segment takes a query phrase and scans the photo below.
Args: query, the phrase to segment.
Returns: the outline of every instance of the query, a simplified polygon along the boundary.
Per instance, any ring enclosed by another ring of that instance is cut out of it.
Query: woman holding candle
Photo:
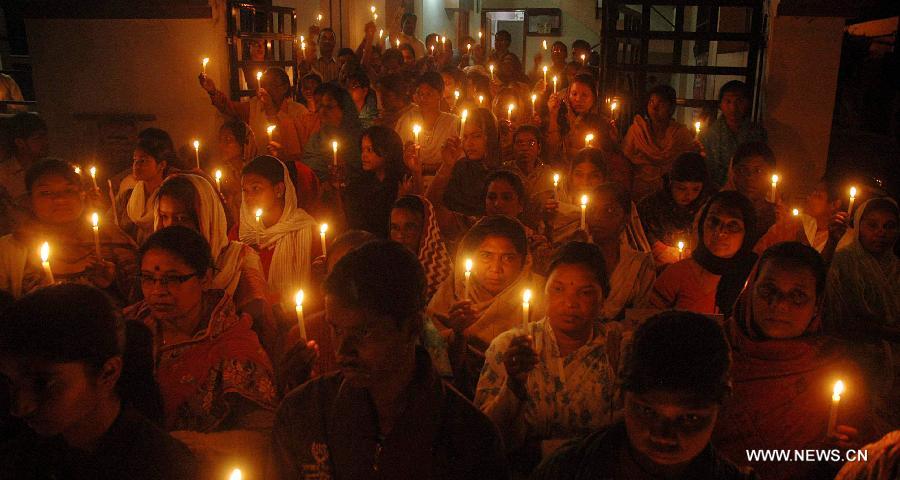
[[[17,434],[5,437],[0,455],[4,478],[87,478],[100,479],[131,478],[143,480],[197,479],[196,460],[188,448],[155,425],[162,409],[159,389],[153,376],[150,333],[143,325],[124,324],[104,293],[84,285],[65,284],[41,289],[22,298],[11,307],[0,324],[0,374],[5,380],[4,392],[10,392],[10,414],[25,421]]]
[[[439,287],[451,274],[453,268],[451,260],[438,225],[434,208],[426,198],[416,195],[405,195],[396,200],[390,214],[389,231],[390,239],[399,242],[416,255],[423,267],[427,284],[426,289],[426,299],[430,300]]]
[[[625,154],[632,163],[635,173],[632,189],[635,200],[640,200],[662,188],[663,176],[669,172],[676,158],[683,153],[700,151],[700,145],[689,128],[673,119],[676,105],[676,91],[668,85],[659,85],[650,90],[646,106],[647,117],[636,115],[625,137],[623,147]]]
[[[540,459],[539,442],[559,442],[605,426],[613,422],[615,380],[622,328],[617,322],[605,323],[600,322],[600,310],[609,288],[603,256],[597,246],[580,242],[570,242],[562,247],[552,261],[545,291],[547,315],[523,328],[518,326],[496,337],[485,354],[485,364],[478,382],[475,403],[500,428],[507,450],[520,453],[519,469],[527,473]]]
[[[218,468],[216,455],[226,454],[246,465],[261,469],[267,440],[266,431],[271,428],[277,396],[271,364],[254,331],[249,316],[237,313],[230,295],[221,290],[210,288],[213,263],[209,245],[199,233],[182,225],[161,229],[149,237],[140,249],[141,279],[144,300],[127,308],[123,313],[126,319],[146,325],[153,334],[156,378],[163,396],[164,426],[175,437],[189,445],[209,469]]]
[[[704,314],[730,314],[740,292],[758,257],[752,250],[753,245],[749,240],[754,237],[755,219],[751,203],[744,196],[732,191],[715,193],[699,214],[697,234],[700,243],[689,257],[669,265],[654,282],[652,291],[646,300],[646,306],[659,309],[671,309],[686,310]]]
[[[219,184],[219,190],[223,198],[228,218],[233,220],[238,218],[240,206],[240,174],[245,164],[256,157],[257,150],[254,133],[245,122],[235,119],[229,119],[219,128],[218,147],[220,157],[215,166],[222,167],[224,175]]]
[[[414,163],[413,156],[421,167],[423,177],[428,181],[435,176],[442,162],[441,149],[448,139],[458,136],[461,119],[456,115],[443,111],[441,107],[444,85],[442,75],[436,72],[427,72],[415,79],[413,86],[413,106],[400,117],[395,125],[395,130],[403,141],[406,164]],[[417,140],[413,130],[414,125],[420,125],[421,131]]]
[[[26,173],[26,185],[32,218],[17,231],[0,239],[0,288],[17,297],[48,284],[48,279],[38,255],[38,247],[46,241],[50,247],[49,265],[56,282],[86,284],[102,289],[116,301],[126,304],[139,296],[134,276],[137,271],[135,248],[131,240],[106,217],[98,218],[99,243],[101,257],[97,258],[95,238],[90,220],[92,212],[87,207],[80,177],[69,164],[57,159],[47,159],[33,165]]]
[[[346,90],[334,84],[326,83],[319,86],[315,91],[317,112],[321,122],[320,130],[312,134],[302,156],[302,162],[314,171],[320,182],[340,180],[332,177],[334,157],[332,142],[338,141],[337,161],[338,167],[344,172],[345,180],[351,180],[358,176],[361,171],[360,156],[359,150],[361,131],[357,110],[352,98]]]
[[[615,143],[617,135],[607,119],[597,112],[599,105],[595,88],[596,83],[592,75],[576,75],[568,89],[550,95],[548,102],[548,122],[545,126],[545,144],[551,156],[569,156],[585,147],[584,140],[586,134],[593,133],[598,140],[600,145],[607,145],[603,137],[608,137]]]
[[[844,345],[822,334],[822,312],[827,268],[819,254],[810,247],[794,242],[777,244],[764,252],[754,273],[744,289],[725,328],[732,348],[733,363],[732,372],[734,393],[721,414],[713,439],[714,444],[730,459],[740,465],[750,464],[762,478],[783,479],[808,478],[831,478],[841,465],[828,462],[748,462],[746,449],[800,450],[805,449],[856,448],[875,437],[870,392],[858,365],[851,360]],[[847,386],[840,400],[836,433],[833,437],[826,437],[834,383],[839,379]]]
[[[177,168],[178,161],[171,138],[168,133],[160,129],[150,128],[141,132],[133,154],[132,177],[134,183],[132,188],[128,189],[121,187],[116,201],[117,205],[115,211],[120,215],[117,224],[139,244],[153,232],[153,224],[155,192],[173,169]]]

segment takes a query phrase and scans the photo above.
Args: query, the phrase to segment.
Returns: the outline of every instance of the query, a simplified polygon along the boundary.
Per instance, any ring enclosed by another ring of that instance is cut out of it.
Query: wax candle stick
[[[553,88],[553,92],[554,94],[557,93],[557,84],[558,80],[557,76],[553,76],[552,78]]]
[[[307,333],[305,327],[304,315],[303,310],[304,293],[302,289],[300,289],[295,296],[295,309],[299,332],[302,339],[307,339]]]
[[[263,73],[262,71],[258,71],[257,70],[256,75],[258,90],[261,89],[261,79],[263,75]]]
[[[214,171],[214,176],[218,190],[221,190],[221,187],[222,171],[218,169]]]
[[[536,113],[536,106],[537,94],[532,94],[531,97],[532,112],[531,112],[533,117]]]
[[[92,180],[93,186],[95,190],[99,188],[97,184],[96,179],[97,170],[95,166],[91,166],[89,169],[89,172]]]
[[[547,41],[545,38],[543,41],[542,39],[542,49],[546,51],[547,49],[548,51],[548,46]]]
[[[320,224],[320,234],[322,254],[323,256],[327,256],[327,250],[326,233],[328,229],[328,224]]]
[[[333,159],[333,166],[337,168],[338,162],[338,157],[337,153],[338,149],[338,142],[335,140],[332,141]]]
[[[543,79],[546,89],[547,76],[548,68],[545,64],[542,68],[543,75]]]
[[[277,129],[276,125],[268,125],[266,128],[268,141],[271,143],[273,139],[273,132]]]
[[[480,108],[483,104],[484,100],[484,95],[478,95],[478,100],[479,106]]]
[[[490,77],[493,82],[494,79],[494,68],[495,68],[493,64],[489,64],[489,67]]]
[[[119,224],[116,201],[111,179],[107,179],[108,187],[108,194],[110,198],[111,205],[113,218],[116,225],[118,226]]]
[[[200,144],[199,140],[194,140],[193,142],[193,146],[195,150],[195,154],[196,164],[197,169],[200,170],[200,165],[199,152]]]
[[[210,60],[208,57],[204,57],[201,61],[201,74],[205,76],[206,74],[206,68]]]
[[[523,329],[526,329],[530,319],[530,304],[532,296],[532,293],[530,289],[525,289],[523,293],[523,302],[522,307],[523,317],[522,319]]]
[[[412,129],[414,136],[414,144],[417,149],[419,148],[419,135],[421,131],[421,126],[418,124],[414,124],[412,128]]]
[[[702,123],[700,121],[696,121],[694,124],[696,136],[699,137],[701,130]]]
[[[849,193],[850,193],[848,209],[847,211],[849,215],[852,211],[855,200],[857,193],[857,189],[854,185],[854,187],[851,187]]]
[[[467,258],[465,261],[464,286],[464,294],[463,299],[465,300],[469,299],[470,293],[471,271],[472,273],[473,264],[472,260]]]
[[[460,129],[459,136],[461,139],[464,135],[465,125],[468,115],[468,110],[464,109],[461,114]]]
[[[833,392],[827,431],[827,436],[831,437],[836,434],[837,416],[839,404],[841,399],[841,395],[844,391],[844,383],[840,380],[838,380],[833,387]]]
[[[553,178],[554,194],[554,198],[557,199],[559,198],[559,186],[560,174],[558,173],[554,173]]]
[[[588,195],[582,195],[580,204],[581,208],[581,229],[587,231],[586,216],[586,211],[588,200]]]
[[[48,279],[50,284],[55,283],[49,260],[50,254],[50,248],[48,242],[44,242],[40,248],[40,254],[42,267]]]
[[[514,104],[510,103],[507,108],[507,120],[511,122],[512,118],[511,118],[513,110],[514,110],[515,106]]]
[[[585,148],[587,148],[591,147],[591,142],[592,142],[594,138],[594,134],[590,133],[585,136]]]
[[[677,246],[679,254],[678,256],[679,260],[682,260],[684,251],[685,245],[684,241],[677,241]]]
[[[242,471],[238,468],[234,468],[236,469],[233,469],[231,473],[230,472],[229,480],[243,480]]]
[[[777,174],[773,174],[771,178],[771,191],[772,203],[777,203],[777,185],[779,181],[779,177]]]
[[[99,225],[99,214],[95,211],[91,216],[92,229],[93,233],[95,252],[98,259],[102,258],[100,248]]]
[[[257,246],[261,247],[261,233],[264,227],[263,228],[262,219],[263,211],[261,208],[256,210],[255,215],[256,222],[257,226],[257,236],[256,234]]]

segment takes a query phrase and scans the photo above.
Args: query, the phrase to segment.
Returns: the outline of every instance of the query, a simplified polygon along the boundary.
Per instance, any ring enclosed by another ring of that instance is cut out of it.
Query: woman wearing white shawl
[[[119,215],[118,224],[138,245],[154,231],[155,199],[156,192],[173,167],[177,167],[177,158],[172,141],[168,133],[159,129],[149,128],[139,133],[138,143],[133,151],[132,177],[136,182],[131,189],[120,191],[116,201],[117,205],[115,211]]]
[[[243,195],[241,204],[239,233],[241,241],[259,249],[270,290],[279,296],[280,303],[293,306],[294,296],[299,289],[310,284],[312,238],[316,222],[307,212],[297,206],[297,195],[287,167],[279,160],[270,156],[259,156],[244,167],[242,174]],[[257,221],[256,212],[262,210],[262,216]]]

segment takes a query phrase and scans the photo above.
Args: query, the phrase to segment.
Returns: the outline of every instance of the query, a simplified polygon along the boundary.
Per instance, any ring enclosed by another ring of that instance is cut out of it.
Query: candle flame
[[[683,252],[685,245],[686,244],[682,241],[678,241],[677,243],[677,247],[679,251],[679,252]]]
[[[49,243],[45,242],[41,245],[40,249],[40,253],[41,261],[44,262],[48,262],[49,260],[50,250]]]
[[[444,44],[446,43],[446,38],[447,37],[443,36],[441,38],[441,43]]]
[[[463,122],[464,121],[467,119],[468,115],[468,110],[466,109],[464,109],[461,114],[461,118]]]
[[[582,53],[580,57],[583,62],[584,62],[586,58],[586,56],[587,55],[583,54]]]
[[[221,180],[222,176],[222,171],[217,169],[214,173],[214,176],[217,181]]]
[[[507,108],[508,112],[508,114],[511,114],[515,107],[515,105],[511,103],[512,104],[509,104]]]
[[[471,43],[467,43],[467,50],[471,50]]]
[[[399,38],[395,41],[397,48],[401,47],[400,46],[400,42]]]
[[[483,36],[483,34],[480,30],[478,33],[478,37],[480,41],[481,40]]]
[[[581,198],[581,206],[585,207],[587,205],[588,201],[588,196],[586,195],[582,195]]]
[[[263,210],[261,208],[256,210],[255,215],[258,222],[263,214]]]
[[[611,102],[610,109],[611,111],[615,111],[618,107],[618,102],[614,100],[614,101]]]
[[[276,125],[268,125],[266,129],[268,135],[271,136],[273,132],[276,128]]]
[[[231,473],[229,477],[229,480],[242,480],[243,476],[242,477],[242,472],[239,468],[235,468]]]
[[[328,228],[328,224],[324,223],[320,225],[320,234],[324,234],[327,232]]]
[[[454,97],[457,101],[460,97],[460,95],[461,95],[459,90],[455,90],[454,93]]]
[[[777,174],[773,174],[771,179],[773,184],[777,184],[779,180],[779,176]]]
[[[381,29],[379,31],[379,39],[383,38],[384,31],[385,30]]]
[[[99,215],[97,212],[93,212],[91,216],[91,222],[93,227],[98,227],[99,223]]]
[[[494,70],[494,68],[495,68],[493,64],[490,64],[489,66],[489,70],[492,74]]]
[[[792,215],[795,216],[799,216],[800,212],[799,209],[795,208],[792,211]]]
[[[855,198],[857,194],[857,189],[855,186],[850,188],[850,198]]]
[[[412,128],[414,134],[417,135],[421,132],[421,126],[418,124],[414,124]]]
[[[542,43],[542,47],[545,51],[546,50],[548,49],[548,45],[546,40],[543,40]]]
[[[543,73],[546,74],[548,70],[548,68],[545,64],[542,68]]]
[[[263,72],[261,71],[257,71],[256,73],[256,77],[258,81],[261,80],[262,75],[263,77]]]
[[[376,12],[376,8],[373,4],[370,8],[370,11],[374,14]]]
[[[193,143],[193,147],[196,149],[194,150],[198,150],[200,146],[200,144],[199,140],[194,140]]]
[[[301,289],[296,293],[295,298],[295,303],[297,307],[302,307],[304,299],[304,291]]]
[[[210,60],[208,57],[204,57],[202,60],[202,66],[205,67],[206,67]]]
[[[305,42],[305,37],[302,35],[300,35],[300,42],[303,43]]]
[[[560,174],[556,173],[553,176],[553,180],[554,186],[557,186],[559,182],[560,178]]]
[[[594,137],[594,133],[590,133],[585,136],[585,145],[587,148],[592,140],[593,142]]]
[[[323,16],[322,14],[318,14],[317,16],[317,20],[321,22],[322,18],[323,20]]]
[[[838,380],[835,384],[833,388],[833,399],[836,401],[840,400],[840,396],[841,396],[845,389],[844,382],[843,384],[842,380]]]
[[[471,259],[467,258],[465,261],[465,269],[466,273],[471,273],[473,266],[473,262]]]
[[[530,303],[532,296],[532,291],[529,289],[525,289],[523,293],[523,303],[527,304]]]
[[[535,103],[537,99],[537,94],[532,94],[531,97],[532,103]]]
[[[373,13],[373,21],[377,21],[378,15],[377,13]]]
[[[81,174],[81,168],[79,166],[75,166],[74,168],[74,172],[79,175]]]
[[[478,97],[479,105],[483,104],[484,97],[483,95],[479,95]]]
[[[337,152],[338,146],[338,142],[335,140],[333,140],[332,143],[332,148],[335,153]]]
[[[95,166],[91,166],[89,169],[89,174],[90,172],[91,177],[96,177],[96,172],[97,170]]]
[[[694,123],[695,130],[698,134],[700,132],[702,124],[699,120]]]
[[[558,77],[557,76],[553,76],[552,79],[553,83],[556,84],[558,80]]]

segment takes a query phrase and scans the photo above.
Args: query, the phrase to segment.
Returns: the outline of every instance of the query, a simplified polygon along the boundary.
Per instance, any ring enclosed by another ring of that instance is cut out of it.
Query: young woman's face
[[[760,268],[759,275],[752,294],[753,320],[758,328],[768,339],[786,339],[800,337],[807,329],[815,313],[817,300],[815,276],[811,270],[797,266],[779,265],[772,261],[765,261]]]
[[[157,214],[158,218],[157,225],[157,229],[160,229],[176,225],[191,228],[199,231],[199,227],[197,224],[194,213],[189,211],[184,203],[179,200],[168,195],[160,197],[158,201]]]
[[[520,198],[514,188],[506,180],[498,179],[491,182],[488,186],[485,198],[485,215],[492,215],[501,214],[516,218],[521,214],[524,209],[523,199]]]
[[[417,87],[414,93],[414,102],[423,109],[430,110],[435,110],[440,108],[440,103],[442,96],[442,92],[434,89],[430,85],[422,83]]]
[[[63,176],[52,174],[40,176],[32,187],[30,198],[33,212],[37,219],[42,223],[53,225],[62,225],[77,221],[82,214],[84,207],[84,195],[79,185],[72,183]]]
[[[657,95],[651,95],[647,105],[648,115],[653,123],[666,124],[674,113],[674,105],[664,98]]]
[[[162,321],[177,322],[200,308],[202,297],[205,272],[197,272],[181,258],[173,253],[162,249],[151,249],[145,253],[141,262],[141,285],[143,294],[153,316],[157,320]]]
[[[745,236],[745,225],[742,217],[724,208],[718,203],[714,203],[709,209],[703,225],[703,236],[702,240],[707,249],[715,256],[721,258],[732,258],[740,249]]]
[[[315,99],[314,92],[316,88],[321,84],[314,79],[306,79],[301,82],[301,93],[303,97],[307,100],[307,108],[314,112],[316,111],[315,106]]]
[[[833,212],[833,203],[828,201],[827,185],[823,182],[819,182],[811,193],[807,199],[803,212],[813,217],[821,217],[826,215],[830,216]]]
[[[487,153],[488,138],[483,129],[474,122],[467,121],[465,127],[464,135],[462,141],[463,147],[466,157],[471,160],[480,160],[485,158]]]
[[[737,190],[752,201],[756,202],[765,199],[771,188],[771,179],[773,172],[773,167],[769,164],[761,157],[751,157],[743,161],[735,167],[734,174],[735,186]]]
[[[576,81],[569,87],[568,94],[568,100],[573,109],[576,114],[582,114],[589,111],[593,106],[596,99],[593,91],[588,86]]]
[[[421,215],[413,211],[403,208],[395,208],[391,210],[390,219],[390,239],[400,243],[415,255],[419,254],[422,236],[424,229],[424,220]]]
[[[453,76],[446,72],[442,72],[441,74],[444,84],[443,97],[447,102],[452,104],[455,98],[454,96],[454,92],[458,87]]]
[[[242,147],[232,131],[229,129],[224,127],[220,129],[218,137],[218,146],[222,156],[227,159],[240,159],[242,156]]]
[[[596,240],[618,238],[625,226],[627,214],[613,195],[604,192],[593,196],[589,201],[586,218],[592,238]]]
[[[163,177],[166,166],[166,162],[159,162],[157,159],[141,149],[135,149],[133,155],[132,173],[136,181],[152,181],[154,180],[161,181]]]
[[[496,236],[487,236],[476,249],[473,270],[475,280],[492,295],[497,295],[514,282],[521,272],[525,259],[516,249],[512,241],[506,237]]]
[[[273,209],[275,205],[283,205],[284,182],[274,185],[266,178],[257,174],[249,173],[242,176],[242,184],[243,200],[252,210],[261,209],[265,212]]]
[[[597,187],[605,182],[605,178],[603,174],[597,166],[590,162],[584,161],[575,165],[572,172],[571,185],[570,189],[573,195],[580,195],[584,192],[592,191]]]
[[[672,181],[671,183],[670,190],[672,197],[676,204],[682,207],[686,207],[696,200],[702,191],[703,187],[703,182],[685,181]]]
[[[630,444],[641,460],[663,468],[685,466],[701,453],[709,443],[719,410],[719,404],[701,401],[685,393],[658,391],[650,391],[642,394],[631,392],[625,392],[625,423]]]
[[[361,157],[363,170],[371,172],[383,170],[385,167],[385,159],[376,153],[370,137],[367,135],[362,137],[361,146]]]
[[[900,230],[898,230],[898,216],[891,212],[880,210],[867,210],[860,219],[859,232],[859,236],[860,242],[865,250],[871,254],[876,256],[881,255],[890,250],[897,241],[900,234]]]
[[[322,124],[331,127],[336,128],[340,127],[343,119],[343,113],[341,108],[337,101],[329,95],[322,95],[317,105],[317,114],[318,112]]]
[[[550,273],[546,285],[547,313],[550,323],[554,330],[570,333],[582,332],[586,328],[591,328],[592,323],[598,318],[603,299],[601,287],[595,275],[585,265],[575,264],[561,264]]]

